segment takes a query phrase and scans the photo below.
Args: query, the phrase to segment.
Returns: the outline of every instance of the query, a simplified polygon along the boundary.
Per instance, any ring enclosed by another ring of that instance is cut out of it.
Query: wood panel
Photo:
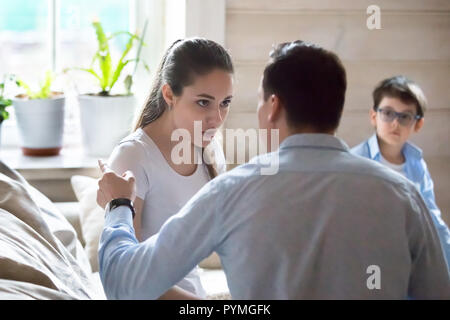
[[[228,11],[241,10],[248,10],[259,11],[263,10],[268,11],[278,10],[280,11],[313,10],[358,11],[365,11],[368,6],[374,4],[378,5],[382,11],[409,11],[413,12],[417,11],[421,12],[438,11],[450,11],[450,2],[447,0],[398,0],[394,1],[390,0],[379,0],[375,1],[371,0],[319,0],[278,0],[275,7],[273,0],[227,0],[227,7]]]
[[[450,17],[449,13],[435,14],[396,14],[382,15],[382,30],[369,30],[366,26],[366,15],[363,13],[359,15],[351,15],[331,13],[321,14],[274,14],[264,12],[259,14],[227,13],[226,28],[226,45],[230,50],[235,60],[257,60],[266,61],[268,53],[274,43],[299,39],[312,42],[331,50],[337,53],[344,60],[435,60],[450,60],[450,43],[447,38],[450,33]]]

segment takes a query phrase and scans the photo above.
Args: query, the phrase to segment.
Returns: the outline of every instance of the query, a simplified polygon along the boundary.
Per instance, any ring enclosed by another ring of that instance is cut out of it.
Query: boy
[[[450,232],[446,224],[441,218],[441,213],[435,202],[433,183],[420,149],[407,141],[411,134],[419,132],[424,123],[424,114],[426,106],[426,99],[424,93],[417,84],[403,76],[397,76],[381,81],[373,93],[374,106],[370,111],[370,120],[376,132],[372,137],[352,149],[353,153],[379,162],[401,174],[414,183],[419,190],[428,208],[432,214],[433,220],[436,227],[448,266],[450,262]]]

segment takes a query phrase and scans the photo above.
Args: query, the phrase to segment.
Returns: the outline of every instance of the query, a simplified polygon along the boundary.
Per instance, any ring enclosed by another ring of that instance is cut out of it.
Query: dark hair
[[[422,90],[416,83],[409,79],[404,76],[396,76],[382,80],[373,91],[373,110],[377,110],[382,99],[387,96],[393,98],[397,98],[401,101],[406,104],[414,104],[416,107],[416,111],[419,116],[423,117],[426,109],[427,101],[425,96]]]
[[[202,38],[189,38],[182,40],[177,40],[168,48],[163,57],[157,72],[150,94],[138,116],[134,129],[142,128],[159,118],[164,113],[168,106],[163,97],[161,88],[166,82],[170,87],[175,96],[181,96],[184,87],[193,83],[196,76],[204,75],[215,69],[220,69],[234,74],[234,70],[230,55],[222,46],[213,41]],[[216,170],[205,161],[211,178],[217,176]]]
[[[333,53],[310,43],[298,40],[293,42],[280,44],[274,47],[270,54],[271,60],[264,70],[263,84],[264,100],[268,99],[270,95],[275,94],[281,101],[286,111],[288,125],[295,128],[306,127],[311,127],[320,132],[324,132],[336,129],[339,124],[345,99],[346,83],[346,72],[339,58]]]

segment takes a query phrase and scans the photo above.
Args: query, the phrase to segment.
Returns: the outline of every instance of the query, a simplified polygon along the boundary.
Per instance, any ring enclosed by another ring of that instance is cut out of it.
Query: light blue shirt
[[[214,251],[219,254],[233,299],[357,299],[450,298],[450,278],[432,219],[422,198],[412,183],[377,163],[351,154],[343,141],[330,135],[320,134],[298,134],[287,137],[281,144],[279,150],[264,157],[260,156],[210,181],[176,214],[163,225],[159,233],[140,243],[135,239],[130,209],[123,206],[106,213],[105,226],[100,240],[99,255],[100,275],[107,297],[114,299],[156,299],[181,279],[196,265]],[[267,157],[279,159],[279,171],[273,175],[260,175]]]
[[[434,185],[430,175],[425,161],[423,158],[423,154],[421,149],[411,143],[407,142],[404,146],[402,151],[405,159],[404,173],[407,178],[415,184],[425,201],[429,210],[431,211],[434,224],[437,230],[444,253],[447,261],[447,264],[450,268],[450,231],[448,227],[441,217],[441,213],[435,202]],[[351,149],[352,153],[380,162],[381,154],[376,133],[371,138]]]

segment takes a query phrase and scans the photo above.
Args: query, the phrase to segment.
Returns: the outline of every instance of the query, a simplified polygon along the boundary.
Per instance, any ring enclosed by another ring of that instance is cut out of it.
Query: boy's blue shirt
[[[424,199],[427,206],[430,211],[440,238],[441,245],[443,246],[444,254],[447,260],[447,265],[450,266],[450,230],[441,217],[441,213],[435,202],[434,185],[430,175],[425,161],[423,158],[423,153],[421,149],[410,142],[406,142],[402,150],[405,160],[404,172],[406,177],[415,184]],[[375,133],[367,140],[351,149],[351,153],[358,155],[380,162],[381,153],[379,147],[377,135]]]

